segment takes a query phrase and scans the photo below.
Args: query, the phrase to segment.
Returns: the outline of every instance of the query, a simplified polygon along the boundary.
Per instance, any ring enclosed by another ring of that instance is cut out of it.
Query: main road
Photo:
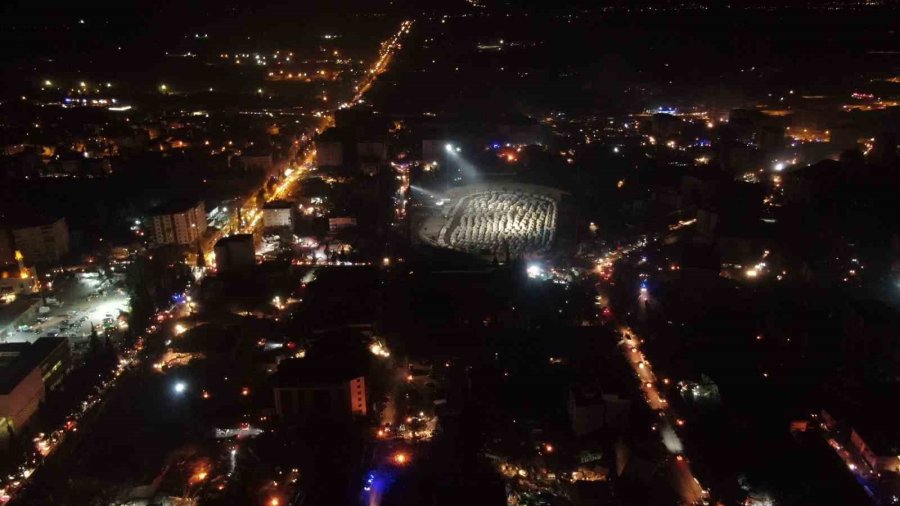
[[[401,23],[399,30],[381,44],[381,49],[377,59],[355,86],[353,99],[340,105],[337,109],[342,109],[352,107],[364,102],[364,96],[369,91],[380,75],[386,71],[397,50],[402,47],[401,42],[404,36],[410,32],[413,21],[407,20]],[[304,158],[297,168],[289,173],[276,187],[272,192],[268,201],[278,199],[290,194],[294,191],[297,184],[316,162],[316,151],[310,148],[311,138],[300,148],[301,152],[305,151]],[[254,197],[261,189],[265,191],[265,186],[255,189],[245,201],[244,215],[249,217],[242,231],[248,233],[255,231],[259,225],[262,215],[262,207],[266,202],[257,202]],[[324,115],[316,128],[317,133],[334,124],[334,110]]]
[[[690,463],[684,452],[684,448],[678,433],[678,427],[682,426],[685,422],[675,414],[670,404],[661,391],[660,384],[668,385],[670,380],[666,378],[660,379],[655,375],[650,361],[644,354],[640,345],[645,341],[625,324],[618,321],[613,314],[612,319],[620,336],[619,347],[626,361],[632,369],[638,387],[647,406],[659,416],[659,422],[653,425],[653,430],[658,433],[662,444],[671,455],[664,460],[673,486],[685,504],[696,505],[709,503],[710,493],[708,489],[704,489],[692,471]],[[626,257],[641,250],[646,244],[642,241],[623,250],[613,251],[597,261],[597,270],[603,280],[608,280],[615,265]],[[639,303],[642,307],[647,296],[645,291],[642,287]],[[610,300],[609,294],[601,294],[598,300]],[[640,285],[640,279],[635,279],[635,286]]]
[[[14,501],[29,484],[32,476],[46,460],[50,458],[67,439],[70,434],[78,430],[78,423],[89,414],[97,410],[119,383],[119,379],[125,372],[142,370],[138,367],[143,361],[144,338],[140,336],[134,344],[120,352],[120,361],[100,383],[95,392],[83,401],[79,408],[72,412],[65,424],[52,432],[36,436],[34,449],[26,460],[19,465],[14,473],[0,480],[0,505]],[[378,59],[355,87],[356,94],[350,102],[343,104],[341,108],[350,107],[362,102],[364,94],[387,68],[395,52],[401,47],[400,41],[409,31],[413,22],[408,20],[400,24],[400,29],[382,44]],[[153,323],[144,330],[148,339],[164,339],[171,334],[172,328],[164,328],[156,323],[182,315],[188,311],[187,304],[182,302],[155,314]],[[315,164],[315,150],[307,150],[300,168],[292,172],[277,185],[270,198],[274,200],[290,193],[301,179],[304,172]],[[263,202],[256,202],[252,209],[254,213],[242,231],[252,232],[259,224]],[[325,128],[334,122],[333,111],[324,117],[319,128]],[[220,231],[214,239],[206,244],[213,244],[217,238],[223,236]],[[253,201],[251,196],[247,201]]]

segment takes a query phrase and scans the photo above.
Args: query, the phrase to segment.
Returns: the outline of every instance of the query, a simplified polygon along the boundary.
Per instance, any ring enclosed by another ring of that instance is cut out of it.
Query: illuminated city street
[[[146,362],[149,358],[154,370],[162,371],[166,368],[179,366],[174,360],[163,357],[163,361],[157,362],[155,357],[141,354],[147,340],[154,340],[156,349],[162,340],[167,345],[187,329],[180,323],[171,323],[181,317],[188,316],[192,311],[189,294],[180,294],[179,303],[154,314],[150,321],[157,322],[143,331],[147,336],[139,336],[130,347],[120,350],[118,364],[109,377],[99,384],[96,392],[82,402],[80,409],[70,414],[64,426],[48,434],[36,437],[34,455],[19,466],[17,474],[9,477],[0,490],[0,502],[6,503],[14,499],[28,484],[30,479],[45,459],[51,458],[60,445],[64,444],[68,434],[78,430],[81,420],[98,408],[116,387],[121,376],[135,370],[147,371]],[[89,320],[75,330],[78,337],[86,337],[90,332],[90,326],[93,321],[101,322],[111,319],[118,323],[119,314],[128,310],[127,300],[118,295],[121,291],[110,283],[98,281],[95,277],[81,276],[69,290],[62,299],[66,311],[49,313],[46,321],[34,326],[37,330],[46,331],[67,317],[74,318],[83,315]],[[383,45],[378,60],[357,87],[359,91],[352,102],[361,101],[366,91],[380,74],[385,71],[395,51],[400,48],[399,41],[403,34],[408,33],[411,22],[403,22],[398,33]],[[280,182],[271,195],[272,200],[291,193],[304,176],[315,164],[315,150],[308,150],[301,164]],[[249,219],[245,230],[252,232],[259,226],[262,215],[262,203],[258,203],[257,207],[248,211]],[[174,389],[176,394],[189,394],[188,385],[176,382]],[[108,294],[98,296],[95,292],[105,284]],[[28,335],[20,332],[18,339],[30,340]],[[334,121],[326,117],[322,123],[323,127]],[[244,433],[238,430],[233,437],[242,438]],[[281,490],[280,495],[292,495]],[[269,504],[279,504],[273,498]],[[209,396],[204,389],[203,398]],[[85,326],[89,329],[83,332]]]
[[[641,346],[644,340],[623,324],[616,329],[622,335],[618,345],[633,372],[644,401],[651,410],[659,415],[660,421],[654,425],[653,430],[659,433],[660,440],[672,457],[666,460],[675,486],[683,500],[689,504],[709,504],[710,491],[703,488],[699,481],[692,473],[690,462],[684,452],[684,448],[676,429],[684,423],[672,410],[669,402],[661,391],[659,386],[674,384],[670,378],[656,378],[650,360],[644,355]],[[603,272],[615,270],[617,261],[628,255],[640,255],[641,245],[619,252],[615,252],[597,261],[599,267]],[[644,305],[645,292],[640,290],[641,299],[639,307]],[[608,300],[608,295],[601,293],[599,298]]]
[[[1,8],[0,106],[0,503],[27,506],[596,506],[776,506],[900,504],[900,434],[886,409],[899,395],[900,237],[892,188],[900,187],[900,41],[894,27],[900,5],[885,1],[775,2],[574,2],[410,1],[201,2],[122,3],[109,10],[76,3],[7,2]]]

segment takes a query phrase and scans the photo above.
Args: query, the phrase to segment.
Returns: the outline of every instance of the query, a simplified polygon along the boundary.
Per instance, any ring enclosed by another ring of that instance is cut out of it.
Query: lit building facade
[[[18,431],[27,424],[38,410],[40,403],[46,398],[46,393],[56,388],[71,368],[71,352],[67,338],[57,337],[43,337],[32,343],[12,343],[0,344],[0,430],[11,428]]]
[[[293,228],[294,224],[294,213],[293,215],[294,205],[292,202],[281,200],[267,202],[263,207],[263,224],[266,229],[277,228]]]
[[[194,245],[205,234],[207,227],[205,208],[203,201],[197,202],[180,202],[157,208],[151,212],[150,223],[151,237],[155,245],[171,244],[186,245]]]
[[[36,263],[45,264],[59,263],[67,255],[70,249],[70,242],[69,231],[65,218],[61,218],[54,220],[47,220],[11,229],[12,239],[16,250],[21,252],[27,265],[32,265]]]
[[[280,417],[290,419],[301,419],[313,416],[332,418],[340,418],[348,416],[366,416],[367,410],[365,376],[358,376],[347,380],[323,382],[304,382],[300,384],[288,386],[279,386],[275,388],[275,401],[276,411]]]

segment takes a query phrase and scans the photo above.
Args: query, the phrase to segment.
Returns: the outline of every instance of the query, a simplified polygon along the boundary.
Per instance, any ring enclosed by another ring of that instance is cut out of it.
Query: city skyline
[[[893,188],[900,186],[900,48],[893,2],[554,2],[470,0],[347,2],[165,3],[100,6],[17,1],[3,5],[0,116],[0,505],[366,505],[722,505],[895,504],[900,496],[900,437],[884,410],[897,395],[900,312],[900,229],[894,220]]]

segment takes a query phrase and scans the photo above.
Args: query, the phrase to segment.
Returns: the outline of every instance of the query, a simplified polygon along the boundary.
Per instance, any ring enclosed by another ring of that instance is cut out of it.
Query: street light
[[[173,387],[176,394],[181,394],[185,392],[187,388],[187,386],[185,382],[179,381]]]

